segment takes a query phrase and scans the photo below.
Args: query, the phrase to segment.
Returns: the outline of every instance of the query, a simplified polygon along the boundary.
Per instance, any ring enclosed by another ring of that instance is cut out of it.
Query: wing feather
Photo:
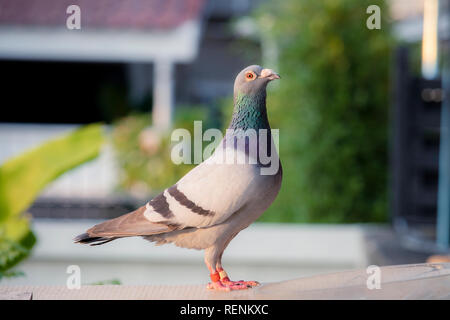
[[[165,224],[151,222],[143,215],[147,207],[143,206],[134,211],[114,219],[109,220],[94,226],[85,232],[91,237],[118,237],[137,236],[157,234],[172,231],[175,227]]]
[[[258,174],[254,174],[257,169],[253,166],[240,164],[217,164],[212,160],[203,162],[188,173],[173,186],[167,189],[161,194],[147,204],[147,209],[144,215],[149,221],[157,223],[165,223],[179,225],[183,227],[206,227],[218,224],[226,220],[248,202],[259,190],[258,185],[261,181]]]

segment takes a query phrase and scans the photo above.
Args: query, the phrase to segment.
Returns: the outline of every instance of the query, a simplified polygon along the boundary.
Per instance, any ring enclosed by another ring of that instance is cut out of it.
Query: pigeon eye
[[[246,74],[246,79],[251,80],[253,80],[255,76],[253,72],[249,72],[247,73]]]

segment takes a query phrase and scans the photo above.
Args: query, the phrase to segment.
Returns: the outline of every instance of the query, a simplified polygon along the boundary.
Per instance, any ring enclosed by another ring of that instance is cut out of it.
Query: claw
[[[255,287],[259,285],[259,283],[255,281],[246,281],[242,280],[238,281],[233,281],[229,280],[227,281],[222,281],[222,284],[231,286],[232,288],[236,288],[237,290],[241,290],[250,288]]]

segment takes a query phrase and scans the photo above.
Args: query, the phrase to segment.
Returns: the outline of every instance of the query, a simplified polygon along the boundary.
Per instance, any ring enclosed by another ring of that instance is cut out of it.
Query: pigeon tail
[[[146,206],[143,206],[132,212],[104,222],[96,225],[74,239],[76,243],[95,245],[101,245],[119,238],[135,236],[145,236],[173,231],[177,227],[174,225],[168,225],[161,223],[150,222],[145,216]]]
[[[119,237],[110,237],[112,238],[104,237],[92,237],[87,233],[83,233],[74,238],[74,242],[77,243],[85,244],[89,244],[92,246],[101,245],[117,239]]]

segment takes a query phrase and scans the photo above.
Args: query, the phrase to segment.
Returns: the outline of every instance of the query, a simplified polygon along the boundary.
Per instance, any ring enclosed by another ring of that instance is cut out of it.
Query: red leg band
[[[211,273],[210,276],[212,282],[216,282],[220,280],[220,276],[219,272],[214,272],[216,273]]]

